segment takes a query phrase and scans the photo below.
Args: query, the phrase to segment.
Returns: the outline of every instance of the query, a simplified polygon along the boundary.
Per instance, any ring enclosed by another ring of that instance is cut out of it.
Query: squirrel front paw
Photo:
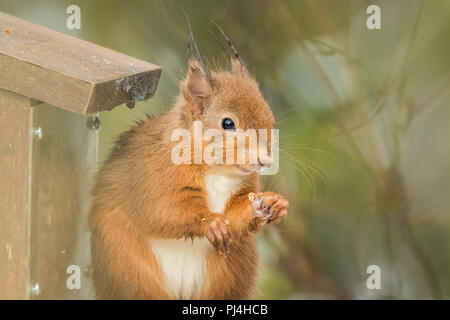
[[[208,225],[206,233],[207,238],[219,253],[227,255],[229,251],[229,243],[232,241],[230,232],[228,231],[227,226],[229,223],[227,219],[221,214],[217,214],[217,215]]]
[[[283,216],[287,215],[287,209],[289,205],[288,201],[282,196],[278,194],[272,192],[256,193],[249,193],[249,198],[254,214],[254,218],[262,220],[262,224],[268,224],[274,222],[279,222]]]

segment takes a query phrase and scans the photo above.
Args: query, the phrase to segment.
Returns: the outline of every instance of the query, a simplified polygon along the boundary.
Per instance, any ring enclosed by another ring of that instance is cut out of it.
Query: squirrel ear
[[[238,59],[234,58],[231,58],[230,60],[231,68],[231,72],[235,74],[248,77],[249,76],[247,71],[245,68]]]
[[[189,100],[196,99],[200,99],[208,97],[212,91],[211,85],[209,81],[207,76],[203,70],[200,63],[196,60],[190,60],[188,64],[188,70],[186,78],[182,87],[183,93],[185,97]]]

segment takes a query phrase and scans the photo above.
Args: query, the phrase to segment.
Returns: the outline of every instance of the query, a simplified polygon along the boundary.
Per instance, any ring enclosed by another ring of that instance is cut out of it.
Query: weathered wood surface
[[[0,88],[24,95],[81,114],[92,113],[112,108],[123,103],[131,103],[149,98],[155,93],[162,68],[152,64],[76,38],[71,37],[1,12],[0,13]]]
[[[90,184],[96,167],[98,134],[93,121],[94,116],[80,115],[46,104],[37,104],[32,99],[0,89],[0,299],[86,299],[91,297],[92,289],[89,273],[90,251],[87,223]],[[73,290],[67,288],[66,281],[69,276],[66,272],[69,265],[79,266],[81,273],[81,288]]]
[[[30,127],[32,112],[30,105],[30,99],[10,92],[0,89],[0,299],[25,299],[28,295],[28,285],[30,261],[29,256],[29,238],[30,206],[29,198],[30,182],[30,172],[29,161],[31,156],[30,141]]]
[[[86,221],[89,205],[89,190],[97,160],[98,133],[92,120],[96,112],[121,104],[146,99],[153,95],[157,86],[161,70],[158,66],[56,32],[0,12],[0,299],[25,299],[29,298],[48,299],[91,298],[89,237]],[[69,275],[65,272],[70,265],[79,266],[81,273],[81,289],[70,290],[65,284]]]

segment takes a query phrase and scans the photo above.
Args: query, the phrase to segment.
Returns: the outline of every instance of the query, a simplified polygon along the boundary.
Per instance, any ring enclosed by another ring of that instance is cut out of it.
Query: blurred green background
[[[270,299],[337,298],[367,299],[378,298],[450,298],[450,107],[450,0],[427,0],[367,1],[363,0],[227,1],[148,1],[88,0],[82,1],[0,0],[0,10],[53,29],[162,66],[163,72],[156,96],[130,110],[123,106],[101,113],[100,160],[105,159],[117,135],[148,113],[158,115],[171,107],[178,93],[178,82],[185,72],[188,33],[182,9],[189,13],[198,44],[205,59],[226,65],[226,57],[215,36],[217,32],[210,21],[214,20],[227,32],[260,85],[275,114],[281,138],[281,161],[279,174],[263,179],[264,188],[287,196],[291,204],[289,218],[280,224],[268,227],[258,238],[262,260],[256,298]],[[81,30],[66,29],[66,7],[72,4],[81,6]],[[381,30],[368,30],[366,9],[372,3],[381,7]],[[381,269],[381,290],[369,290],[366,286],[368,265],[378,265]]]

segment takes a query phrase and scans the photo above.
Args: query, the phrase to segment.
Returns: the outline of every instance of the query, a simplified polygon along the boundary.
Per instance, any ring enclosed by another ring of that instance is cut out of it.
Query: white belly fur
[[[212,248],[208,240],[204,238],[197,238],[192,241],[190,239],[186,240],[182,239],[150,239],[149,243],[152,250],[164,275],[166,287],[172,299],[194,299],[199,298],[201,291],[204,276],[206,269],[206,258],[208,251]]]
[[[210,211],[218,213],[223,213],[227,203],[231,196],[238,191],[241,181],[238,177],[232,177],[221,175],[205,175],[205,186],[208,193],[208,197],[207,201]]]
[[[206,259],[212,247],[206,238],[195,238],[194,241],[181,239],[159,239],[153,238],[149,240],[149,245],[155,256],[164,275],[166,287],[172,298],[179,299],[195,299],[200,297],[206,270]],[[239,189],[240,181],[238,178],[231,178],[227,176],[217,175],[205,175],[205,184],[208,195],[207,203],[210,211],[218,213],[223,213],[227,203],[231,196]]]

